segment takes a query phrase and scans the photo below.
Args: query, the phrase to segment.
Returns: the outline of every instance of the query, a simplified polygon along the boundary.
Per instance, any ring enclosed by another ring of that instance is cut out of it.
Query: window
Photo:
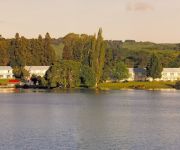
[[[174,76],[174,73],[170,73],[171,76]]]

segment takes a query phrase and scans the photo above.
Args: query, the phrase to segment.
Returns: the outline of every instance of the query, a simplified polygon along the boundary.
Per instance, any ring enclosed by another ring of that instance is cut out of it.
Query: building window
[[[170,73],[171,76],[174,76],[174,73]]]

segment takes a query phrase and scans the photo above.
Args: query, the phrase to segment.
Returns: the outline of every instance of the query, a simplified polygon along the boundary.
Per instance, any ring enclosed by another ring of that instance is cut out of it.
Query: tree
[[[81,63],[70,60],[65,60],[58,62],[51,66],[49,70],[47,72],[45,78],[47,81],[50,88],[62,87],[67,88],[71,88],[76,87],[80,85],[80,64]]]
[[[96,75],[96,87],[97,85],[100,81],[101,77],[103,73],[103,69],[105,60],[105,43],[102,36],[102,29],[100,28],[98,33],[97,40],[93,42],[95,43],[92,44],[92,50],[93,48],[92,55],[92,68],[94,71]]]
[[[47,87],[47,82],[44,77],[38,76],[37,78],[39,85],[43,87]]]
[[[173,68],[179,68],[180,66],[180,55],[178,55],[174,60],[169,63],[169,66]]]
[[[36,85],[38,81],[38,77],[37,76],[33,74],[31,77],[31,81],[32,81],[34,85]]]
[[[148,64],[146,70],[147,68],[147,77],[152,77],[153,79],[160,78],[161,78],[161,74],[163,70],[163,68],[159,58],[155,53],[153,53]]]
[[[10,45],[10,61],[11,59],[10,64],[12,67],[18,66],[22,66],[21,67],[25,66],[25,63],[26,59],[24,57],[25,52],[24,49],[24,41],[23,43],[20,37],[18,32],[17,34],[16,32],[15,39],[12,39]]]
[[[30,74],[26,69],[23,68],[25,67],[14,67],[13,69],[13,73],[16,78],[22,80],[27,80],[29,78]]]
[[[8,65],[10,60],[9,57],[9,50],[8,52],[9,45],[7,41],[2,39],[1,41],[0,39],[0,65],[3,66],[7,66]]]
[[[88,66],[82,65],[81,67],[80,76],[81,84],[86,87],[94,87],[96,82],[96,77],[94,71]]]
[[[55,52],[52,46],[51,45],[51,38],[49,34],[50,33],[46,33],[44,43],[44,56],[46,59],[46,64],[44,65],[50,65],[55,61],[56,55],[55,57]]]
[[[118,62],[117,62],[113,68],[112,73],[112,78],[115,80],[120,80],[127,79],[129,77],[129,73],[128,69],[124,63],[120,61]]]

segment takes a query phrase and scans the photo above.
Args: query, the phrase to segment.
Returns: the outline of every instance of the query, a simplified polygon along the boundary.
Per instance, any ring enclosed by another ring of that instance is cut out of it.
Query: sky
[[[180,0],[0,0],[0,33],[3,37],[8,38],[14,37],[15,33],[19,33],[27,38],[38,37],[39,34],[43,35],[47,32],[49,32],[51,36],[57,38],[62,37],[71,32],[77,33],[82,34],[80,33],[92,34],[97,33],[99,26],[103,29],[104,38],[108,40],[125,40],[148,41],[160,43],[175,43],[180,42]]]

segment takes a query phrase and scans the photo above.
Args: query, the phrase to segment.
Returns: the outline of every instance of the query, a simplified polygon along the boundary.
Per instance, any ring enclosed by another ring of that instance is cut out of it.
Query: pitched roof
[[[29,71],[29,70],[33,71],[31,70],[48,70],[50,66],[25,66],[25,69]]]
[[[0,70],[12,70],[12,67],[10,66],[0,66]]]

